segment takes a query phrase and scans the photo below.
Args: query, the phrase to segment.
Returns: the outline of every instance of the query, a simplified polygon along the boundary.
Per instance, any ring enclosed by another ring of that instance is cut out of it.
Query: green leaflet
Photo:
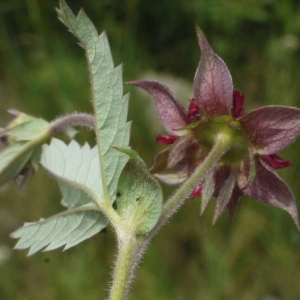
[[[102,193],[100,196],[106,201],[114,201],[119,176],[127,161],[127,157],[109,147],[113,146],[125,148],[128,147],[130,131],[130,123],[126,122],[128,107],[128,95],[123,96],[122,66],[114,68],[113,60],[111,54],[108,41],[105,32],[99,36],[96,29],[82,9],[76,17],[64,1],[60,1],[60,5],[57,11],[59,18],[78,39],[81,46],[85,49],[89,70],[93,104],[95,117],[97,142],[99,151],[99,157],[102,186]]]
[[[84,191],[89,195],[100,202],[109,201],[114,203],[117,186],[120,174],[128,159],[125,155],[111,148],[111,146],[122,147],[128,147],[130,130],[130,123],[127,122],[128,96],[123,96],[122,67],[114,68],[113,61],[105,32],[99,36],[96,29],[82,9],[76,17],[64,1],[60,1],[60,5],[57,11],[59,18],[79,40],[86,53],[89,70],[96,126],[97,148],[89,149],[85,146],[80,149],[73,141],[69,145],[65,145],[57,140],[53,139],[50,146],[45,146],[42,157],[42,165],[60,180],[66,181],[71,185]]]
[[[119,182],[117,196],[117,211],[123,220],[130,224],[134,228],[136,233],[141,234],[145,234],[151,230],[156,224],[161,213],[163,197],[161,187],[148,170],[145,164],[135,151],[128,149],[122,149],[118,148],[117,150],[121,151],[127,154],[130,158],[127,164],[123,170]]]
[[[8,126],[1,135],[6,137],[8,145],[3,148],[0,153],[0,186],[10,180],[15,178],[24,171],[26,166],[30,169],[32,166],[28,163],[35,164],[33,167],[37,167],[36,160],[39,155],[40,144],[48,138],[49,134],[49,123],[41,119],[38,119],[22,113],[19,114]]]
[[[35,118],[31,118],[33,119],[24,122],[13,127],[8,129],[6,132],[6,134],[12,137],[17,141],[28,141],[32,140],[37,139],[41,136],[48,133],[50,127],[48,122],[42,119]]]
[[[18,142],[6,147],[0,153],[0,186],[12,179],[13,179],[17,176],[27,163],[31,156],[34,150],[30,147],[27,147],[29,143],[25,142]]]
[[[59,139],[52,138],[50,145],[44,145],[41,160],[41,165],[60,181],[64,181],[76,188],[82,190],[93,198],[102,201],[103,193],[102,181],[99,163],[99,156],[97,147],[92,148],[87,144],[81,147],[77,142],[73,140],[67,145]]]
[[[60,213],[45,220],[41,219],[39,222],[31,223],[25,223],[24,226],[18,229],[11,234],[11,238],[19,238],[19,240],[14,248],[17,249],[23,249],[30,248],[28,255],[31,255],[44,248],[44,251],[48,251],[53,250],[65,245],[64,250],[65,250],[78,244],[88,238],[94,235],[106,227],[108,220],[98,211],[96,207],[88,206],[82,206],[75,209]]]
[[[63,197],[62,196],[61,204],[69,209],[83,205],[89,204],[92,205],[96,205],[92,198],[82,191],[78,189],[77,189],[63,181],[58,181],[60,190]]]
[[[25,223],[25,225],[11,234],[12,238],[20,238],[14,249],[21,249],[30,248],[28,255],[31,255],[44,248],[44,251],[52,250],[65,245],[64,250],[76,245],[94,235],[107,226],[108,222],[107,218],[102,214],[96,204],[88,194],[96,195],[101,187],[98,150],[95,146],[92,150],[87,143],[82,148],[77,142],[73,141],[68,145],[57,139],[53,138],[50,145],[44,145],[41,163],[49,172],[59,179],[59,185],[63,197],[62,204],[69,209],[50,218],[33,223]]]

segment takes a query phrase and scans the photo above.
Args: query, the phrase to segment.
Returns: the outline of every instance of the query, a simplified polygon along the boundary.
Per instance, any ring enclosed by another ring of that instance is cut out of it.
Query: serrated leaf
[[[80,206],[88,204],[92,204],[95,205],[95,203],[92,198],[82,191],[77,189],[62,181],[58,181],[60,190],[62,194],[62,199],[61,204],[69,209]]]
[[[25,223],[24,226],[18,229],[11,234],[11,238],[19,238],[19,240],[14,248],[17,249],[23,249],[30,248],[28,254],[31,255],[44,248],[46,248],[42,251],[49,251],[65,245],[64,250],[66,250],[89,238],[105,228],[108,222],[106,218],[98,211],[93,209],[92,207],[83,206],[76,209],[66,211],[44,220],[40,220],[39,222],[31,223]]]
[[[61,181],[62,180],[75,187],[82,190],[89,195],[94,198],[100,199],[103,195],[103,191],[100,168],[98,151],[97,147],[92,148],[86,143],[82,148],[76,141],[72,140],[68,145],[54,137],[51,141],[50,145],[44,145],[41,160],[42,166],[48,170],[53,175]]]
[[[26,164],[30,158],[34,150],[33,148],[29,147],[30,146],[28,142],[18,142],[4,148],[0,153],[0,186],[12,179],[16,177]]]
[[[96,29],[82,9],[76,17],[64,1],[60,1],[60,5],[57,11],[59,18],[79,40],[81,45],[85,50],[88,63],[94,111],[95,115],[96,132],[99,155],[100,168],[102,187],[101,196],[108,197],[112,203],[115,199],[115,195],[119,176],[127,161],[127,157],[119,152],[112,149],[111,146],[124,148],[128,147],[130,130],[130,123],[126,122],[128,107],[128,95],[123,96],[122,67],[114,68],[113,60],[111,54],[107,37],[105,31],[99,36]]]
[[[159,184],[148,170],[142,159],[137,154],[135,151],[128,149],[118,149],[131,157],[122,172],[119,182],[118,188],[117,207],[117,211],[123,220],[126,220],[126,223],[132,225],[136,233],[144,234],[150,231],[156,224],[161,213],[163,196],[161,188]]]

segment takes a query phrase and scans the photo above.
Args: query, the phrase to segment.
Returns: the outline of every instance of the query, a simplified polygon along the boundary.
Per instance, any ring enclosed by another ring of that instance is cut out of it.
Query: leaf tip
[[[214,215],[212,225],[215,226],[218,219],[220,215],[220,214],[221,213],[216,211]]]
[[[198,40],[199,40],[202,35],[204,35],[203,31],[201,29],[198,25],[198,24],[195,23],[194,25],[195,27],[196,33]]]
[[[208,51],[213,52],[212,48],[211,48],[205,35],[201,28],[196,24],[195,23],[196,34],[201,51],[201,52],[206,53],[210,52]]]
[[[200,215],[201,216],[203,216],[203,214],[205,210],[206,209],[201,206]]]
[[[292,209],[291,210],[287,210],[287,211],[291,216],[299,232],[300,232],[300,227],[298,215],[297,208],[296,210]]]
[[[111,148],[116,150],[129,156],[130,158],[135,159],[137,158],[137,153],[133,150],[130,148],[121,148],[123,147],[110,146]]]

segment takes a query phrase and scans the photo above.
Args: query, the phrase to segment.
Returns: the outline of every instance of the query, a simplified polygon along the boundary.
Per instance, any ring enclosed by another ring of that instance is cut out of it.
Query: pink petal
[[[233,92],[233,102],[232,115],[234,118],[238,118],[242,116],[243,115],[244,107],[244,95],[241,93],[235,90]]]
[[[285,160],[281,158],[275,154],[270,154],[272,155],[261,155],[261,158],[265,161],[266,161],[268,165],[272,167],[274,169],[279,169],[288,167],[293,165],[287,160]]]
[[[252,184],[247,186],[243,190],[244,194],[254,198],[263,203],[279,207],[285,210],[290,214],[299,230],[299,224],[297,208],[295,203],[294,198],[289,188],[283,180],[265,163],[259,158],[256,165],[256,176]]]
[[[156,81],[132,81],[127,83],[143,88],[146,91],[151,94],[155,101],[160,119],[167,132],[171,134],[177,135],[179,134],[175,130],[186,126],[189,122],[186,109],[180,104],[168,87]]]
[[[179,137],[177,136],[171,136],[163,135],[159,135],[156,137],[156,141],[164,145],[169,145],[174,143]]]
[[[239,121],[248,137],[255,147],[259,154],[273,154],[289,146],[300,134],[300,109],[282,106],[265,106],[267,107],[258,108],[249,112],[240,118]]]
[[[231,115],[233,88],[232,79],[229,71],[224,61],[215,54],[208,42],[204,34],[200,28],[196,25],[196,30],[199,44],[201,51],[201,58],[194,80],[194,91],[195,99],[204,113],[212,117],[220,115]]]

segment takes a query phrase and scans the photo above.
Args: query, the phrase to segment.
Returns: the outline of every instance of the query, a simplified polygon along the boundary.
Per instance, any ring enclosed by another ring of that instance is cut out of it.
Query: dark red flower
[[[212,168],[200,182],[194,192],[193,196],[202,195],[202,211],[204,210],[208,202],[213,195],[217,197],[217,201],[214,219],[214,223],[226,207],[232,216],[242,195],[250,196],[263,203],[279,207],[285,210],[291,215],[299,229],[297,208],[292,193],[284,181],[276,174],[275,169],[284,168],[291,165],[288,161],[282,159],[275,154],[290,145],[300,135],[300,109],[283,106],[273,106],[259,107],[247,113],[244,113],[244,95],[234,90],[230,73],[222,59],[215,54],[202,31],[197,27],[197,36],[202,55],[194,80],[194,98],[190,102],[188,110],[184,108],[166,86],[156,81],[134,81],[129,83],[142,88],[151,94],[155,101],[160,119],[170,136],[161,136],[156,139],[164,144],[172,144],[172,146],[158,154],[152,170],[159,179],[169,184],[177,184],[185,181],[202,162],[213,147],[218,133],[223,132],[231,136],[233,142],[229,149],[220,160],[216,167]]]

